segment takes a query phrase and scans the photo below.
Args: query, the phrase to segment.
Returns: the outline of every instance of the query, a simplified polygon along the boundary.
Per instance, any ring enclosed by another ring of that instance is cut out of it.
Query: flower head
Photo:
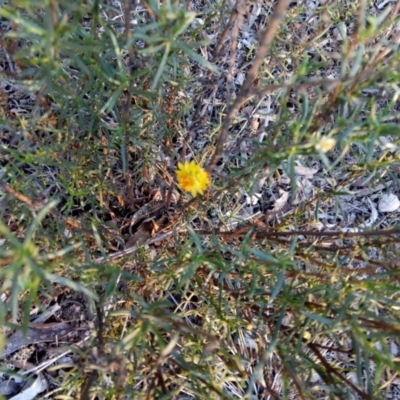
[[[329,137],[323,136],[315,146],[316,149],[323,152],[324,153],[328,152],[334,148],[336,144],[336,139],[331,137]]]
[[[191,192],[194,198],[199,194],[203,194],[204,191],[208,186],[210,182],[209,176],[206,170],[199,165],[192,161],[190,162],[178,163],[178,168],[176,172],[177,177],[178,181],[178,186],[182,189]]]

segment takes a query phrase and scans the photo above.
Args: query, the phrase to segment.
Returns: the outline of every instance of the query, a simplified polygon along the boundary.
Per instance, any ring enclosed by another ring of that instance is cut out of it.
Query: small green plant
[[[37,395],[54,398],[109,399],[141,398],[256,399],[394,398],[399,350],[398,197],[399,174],[398,95],[399,68],[396,7],[381,8],[363,0],[357,9],[347,2],[294,4],[280,0],[276,5],[210,2],[203,6],[194,2],[132,2],[40,0],[7,2],[0,10],[1,45],[0,130],[0,346],[3,374],[10,375],[10,362],[25,380],[28,374],[43,383]],[[18,350],[29,347],[33,351],[22,368]]]

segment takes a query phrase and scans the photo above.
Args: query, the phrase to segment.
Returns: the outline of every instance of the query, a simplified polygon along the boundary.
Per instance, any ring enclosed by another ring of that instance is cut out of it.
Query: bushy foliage
[[[384,9],[370,2],[287,2],[248,4],[238,0],[233,8],[229,2],[128,1],[18,0],[0,7],[1,26],[0,205],[0,324],[3,328],[3,359],[9,358],[6,335],[39,327],[34,321],[55,303],[60,307],[43,321],[47,323],[68,323],[70,333],[61,340],[69,360],[57,366],[59,338],[36,350],[34,374],[44,374],[51,398],[113,399],[132,398],[272,398],[359,398],[368,399],[389,398],[397,390],[394,379],[398,371],[399,296],[397,202],[399,173],[398,102],[399,90],[398,11],[395,5]],[[68,320],[65,306],[77,302],[79,310]]]

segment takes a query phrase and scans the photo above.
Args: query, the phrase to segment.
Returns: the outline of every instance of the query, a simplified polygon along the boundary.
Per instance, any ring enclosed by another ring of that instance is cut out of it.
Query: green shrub
[[[381,9],[370,2],[296,5],[280,0],[273,11],[265,5],[237,3],[233,8],[225,2],[191,3],[145,1],[136,5],[114,1],[18,1],[6,3],[0,10],[1,28],[0,201],[0,324],[5,335],[22,330],[30,342],[31,329],[45,329],[34,320],[54,304],[61,306],[41,323],[69,324],[70,334],[35,346],[33,375],[43,372],[51,398],[113,399],[126,398],[295,398],[390,398],[396,390],[399,327],[398,218],[399,143],[398,132],[399,58],[396,8]],[[193,197],[176,185],[176,165],[191,160],[207,169],[212,182],[204,196]],[[10,340],[3,340],[3,358],[11,362]],[[73,314],[66,313],[72,303],[78,307]]]

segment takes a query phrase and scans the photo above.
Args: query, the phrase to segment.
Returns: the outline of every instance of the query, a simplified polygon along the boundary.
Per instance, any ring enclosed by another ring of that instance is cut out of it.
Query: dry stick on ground
[[[28,197],[12,188],[9,184],[2,179],[0,179],[0,188],[5,192],[9,194],[26,205],[29,209],[34,210],[38,210],[44,207],[46,203],[45,201],[35,200]]]
[[[330,376],[334,375],[344,382],[355,392],[363,399],[366,400],[370,400],[371,398],[369,395],[361,390],[356,386],[348,379],[334,367],[329,363],[319,350],[313,343],[309,343],[308,346],[314,353],[320,361],[322,365],[323,365]]]
[[[238,2],[236,2],[234,11],[232,11],[230,18],[227,25],[225,29],[218,40],[214,53],[214,60],[218,57],[221,50],[224,42],[228,35],[232,25],[233,25],[235,18],[238,12],[238,8],[239,8]],[[225,1],[222,7],[223,7],[224,10],[225,3]],[[223,17],[222,14],[221,17]],[[241,2],[240,0],[238,1]]]
[[[232,94],[231,89],[231,85],[233,80],[235,61],[236,61],[238,37],[241,25],[242,25],[243,19],[246,9],[245,4],[243,0],[237,0],[236,10],[237,18],[232,34],[232,41],[230,53],[229,63],[227,77],[227,94],[226,101],[228,105],[231,101],[231,96]]]
[[[47,201],[34,200],[15,190],[15,189],[2,179],[0,179],[0,188],[5,192],[12,196],[26,205],[31,211],[35,211],[39,210],[45,206]],[[53,208],[49,213],[58,219],[61,219],[69,225],[79,230],[83,230],[83,227],[80,221],[67,217],[55,210]]]
[[[206,235],[216,234],[228,237],[235,237],[247,234],[251,229],[255,229],[254,235],[258,238],[279,237],[288,237],[298,235],[306,236],[338,238],[366,237],[400,235],[400,229],[382,230],[377,230],[354,232],[329,231],[325,232],[317,231],[268,231],[262,232],[257,225],[246,225],[248,226],[241,227],[234,231],[210,230],[195,230],[196,233]]]
[[[289,4],[289,0],[279,0],[269,23],[268,27],[264,32],[261,39],[260,46],[254,61],[250,69],[247,74],[244,82],[240,89],[235,101],[229,106],[228,111],[223,123],[219,137],[217,142],[216,149],[207,167],[209,171],[212,171],[221,157],[223,150],[223,146],[226,141],[231,123],[236,116],[242,103],[247,100],[248,96],[251,91],[251,87],[258,72],[264,60],[266,54],[280,25],[280,23],[283,18]]]

